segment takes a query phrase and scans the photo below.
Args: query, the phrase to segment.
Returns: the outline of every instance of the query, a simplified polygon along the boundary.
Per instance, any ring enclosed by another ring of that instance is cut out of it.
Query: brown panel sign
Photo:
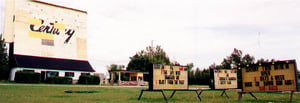
[[[219,69],[217,70],[213,70],[214,88],[212,89],[232,89],[237,88],[237,70],[231,69],[233,70],[229,69]]]
[[[289,60],[285,61],[280,61],[257,64],[253,64],[247,65],[242,66],[242,75],[243,91],[250,92],[254,92],[275,91],[294,91],[299,90],[297,81],[298,79],[297,73],[296,62],[295,60]]]
[[[173,89],[188,89],[188,71],[187,67],[182,66],[178,66],[160,65],[153,65],[153,71],[151,75],[152,75],[153,79],[152,83],[150,85],[152,84],[153,89],[155,90],[168,89],[172,90]]]

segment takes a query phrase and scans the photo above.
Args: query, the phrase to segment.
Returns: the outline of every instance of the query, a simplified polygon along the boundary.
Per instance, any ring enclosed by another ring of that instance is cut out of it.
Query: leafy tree
[[[128,63],[127,70],[133,70],[148,71],[148,68],[152,66],[152,64],[166,64],[166,65],[170,64],[170,62],[169,58],[166,54],[165,51],[160,47],[162,46],[151,47],[153,46],[147,46],[145,50],[141,50],[141,51],[136,53],[134,56],[130,57],[130,62]]]
[[[192,63],[188,63],[187,66],[189,72],[194,66],[194,64]]]
[[[260,58],[262,59],[258,59],[256,63],[261,63],[270,62],[270,60],[267,59],[266,59]],[[274,61],[274,59],[272,59],[271,61]]]
[[[254,63],[255,59],[254,57],[248,54],[247,53],[244,57],[242,51],[235,48],[234,47],[234,51],[231,54],[231,55],[226,58],[225,57],[221,64],[222,68],[226,69],[233,68],[237,68],[239,64],[247,64]],[[237,70],[238,82],[238,88],[242,88],[242,81],[241,70],[239,69]]]
[[[190,70],[189,72],[188,70],[188,84],[195,84],[195,75],[193,74],[195,74],[194,70]]]
[[[209,69],[206,69],[200,70],[200,68],[196,68],[196,70],[194,70],[188,71],[189,75],[188,73],[188,80],[189,84],[200,85],[209,85],[210,81],[210,74]]]
[[[249,64],[254,63],[254,59],[255,60],[253,56],[251,56],[248,54],[246,54],[243,58],[242,56],[242,61],[240,62],[247,64]]]
[[[226,69],[235,68],[240,64],[247,64],[254,63],[255,59],[254,57],[248,54],[247,54],[244,56],[243,57],[242,51],[235,48],[234,49],[234,50],[231,54],[231,55],[226,58],[225,57],[221,64],[222,67]]]
[[[112,71],[117,70],[122,70],[126,67],[123,65],[112,64],[109,66],[107,66],[107,70],[108,69]]]
[[[7,52],[5,51],[7,51],[5,43],[5,41],[2,37],[2,35],[0,35],[0,79],[3,80],[8,80],[9,74],[8,59]]]

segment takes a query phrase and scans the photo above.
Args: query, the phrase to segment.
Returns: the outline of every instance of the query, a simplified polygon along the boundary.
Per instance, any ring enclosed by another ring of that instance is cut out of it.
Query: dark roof
[[[13,66],[13,67],[17,67],[34,68],[52,69],[59,70],[66,70],[79,71],[83,71],[94,72],[93,68],[91,66],[88,61],[80,60],[62,59],[57,58],[41,57],[24,55],[20,55],[14,54],[14,58],[13,59],[15,60]]]

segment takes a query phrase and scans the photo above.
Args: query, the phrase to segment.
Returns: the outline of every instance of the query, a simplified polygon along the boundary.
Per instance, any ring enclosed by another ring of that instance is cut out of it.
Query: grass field
[[[123,87],[113,86],[115,87],[107,86],[96,86],[74,85],[43,85],[35,84],[37,85],[25,84],[10,84],[8,85],[0,84],[0,102],[3,103],[138,103],[149,102],[164,103],[164,100],[160,92],[145,92],[140,101],[137,100],[137,99],[142,88],[136,87]],[[288,93],[254,93],[258,100],[253,99],[250,95],[247,94],[243,95],[242,102],[258,102],[265,103],[288,102],[290,94]],[[227,93],[229,95],[229,99],[219,96],[223,91],[204,91],[201,95],[202,101],[200,102],[207,103],[213,103],[217,102],[228,103],[237,102],[238,97],[237,92],[241,90],[228,90]],[[170,103],[192,103],[199,102],[196,96],[196,92],[190,92],[178,91],[172,99],[168,99]],[[89,91],[99,91],[96,93],[65,93],[64,90]],[[300,102],[300,93],[295,93],[293,97],[293,102],[297,103]],[[166,95],[170,96],[172,92],[167,90]]]

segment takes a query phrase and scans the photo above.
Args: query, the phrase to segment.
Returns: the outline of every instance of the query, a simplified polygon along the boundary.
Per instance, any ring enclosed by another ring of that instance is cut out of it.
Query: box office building
[[[11,71],[10,80],[13,81],[15,76],[15,71],[23,71],[23,70],[41,73],[42,80],[52,76],[66,76],[71,77],[76,81],[82,73],[89,74],[95,72],[87,60],[87,38],[86,40],[87,32],[87,12],[67,7],[36,0],[6,0],[6,7],[4,31],[4,35],[5,41],[10,45],[8,46],[9,52],[9,64],[12,69]]]

